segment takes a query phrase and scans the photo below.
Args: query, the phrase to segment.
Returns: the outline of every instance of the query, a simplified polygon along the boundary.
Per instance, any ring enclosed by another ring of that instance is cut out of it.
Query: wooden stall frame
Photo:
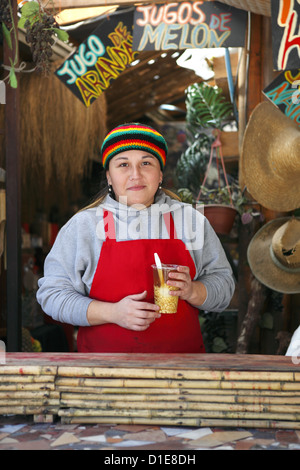
[[[283,356],[214,354],[92,354],[69,353],[6,353],[4,363],[0,364],[0,414],[32,415],[35,422],[51,422],[56,416],[64,423],[115,423],[190,426],[204,426],[300,429],[300,372],[299,359]]]

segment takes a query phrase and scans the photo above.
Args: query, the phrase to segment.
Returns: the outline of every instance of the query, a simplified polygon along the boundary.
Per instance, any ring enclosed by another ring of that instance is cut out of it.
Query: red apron
[[[113,214],[105,210],[104,215],[105,234],[106,238],[103,243],[96,271],[93,280],[90,293],[91,298],[107,302],[117,302],[126,296],[147,291],[146,301],[154,303],[152,264],[154,264],[154,252],[158,253],[162,263],[189,266],[192,280],[195,274],[195,268],[194,263],[184,243],[176,238],[173,218],[168,213],[165,220],[171,239],[148,239],[124,241],[116,241]],[[198,309],[183,300],[179,299],[177,314],[163,314],[157,319],[144,331],[139,332],[123,328],[111,323],[97,326],[79,327],[77,342],[78,352],[129,353],[205,353],[198,317]]]

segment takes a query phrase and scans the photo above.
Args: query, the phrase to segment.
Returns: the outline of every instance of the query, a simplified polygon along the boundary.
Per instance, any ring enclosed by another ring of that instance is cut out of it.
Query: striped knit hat
[[[101,150],[103,168],[108,169],[109,162],[116,154],[129,150],[143,150],[155,156],[159,160],[162,171],[166,163],[167,149],[167,145],[163,136],[158,132],[149,126],[137,123],[129,123],[118,126],[108,133],[102,145]]]

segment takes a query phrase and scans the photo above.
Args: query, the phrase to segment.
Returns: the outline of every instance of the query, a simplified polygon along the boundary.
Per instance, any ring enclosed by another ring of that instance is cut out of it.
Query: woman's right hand
[[[124,328],[137,331],[145,331],[153,321],[161,316],[158,305],[145,301],[147,295],[147,291],[144,292],[127,296],[115,303],[111,303],[94,300],[90,303],[87,312],[87,319],[90,326],[100,325],[110,323],[116,324]]]
[[[144,301],[147,295],[147,290],[141,293],[127,296],[115,304],[114,305],[114,318],[113,323],[117,324],[122,327],[128,329],[138,331],[143,331],[147,329],[153,321],[161,316],[159,312],[159,307],[155,304]]]

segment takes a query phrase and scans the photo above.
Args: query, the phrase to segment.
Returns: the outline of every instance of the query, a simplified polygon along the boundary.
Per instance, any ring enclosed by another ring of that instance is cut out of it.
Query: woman
[[[204,349],[198,318],[198,309],[220,311],[226,308],[233,294],[234,286],[231,269],[218,238],[204,216],[189,205],[171,197],[161,186],[168,148],[163,136],[149,126],[138,124],[125,124],[115,128],[106,136],[101,149],[102,161],[106,174],[108,190],[106,195],[84,210],[76,214],[61,230],[51,251],[45,261],[44,276],[39,282],[37,298],[44,311],[56,320],[79,326],[77,343],[79,352],[202,353]],[[154,253],[158,253],[162,263],[180,265],[168,283],[177,289],[176,294],[179,298],[177,314],[161,314],[153,299],[152,265],[154,261]]]

